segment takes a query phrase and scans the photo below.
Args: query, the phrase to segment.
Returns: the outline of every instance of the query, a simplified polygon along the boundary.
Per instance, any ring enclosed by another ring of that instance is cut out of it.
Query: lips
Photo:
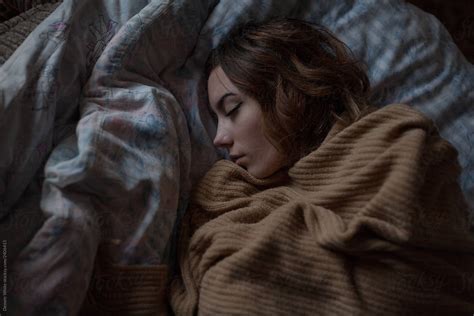
[[[243,157],[245,155],[230,155],[230,159],[235,163],[238,163],[239,159]]]

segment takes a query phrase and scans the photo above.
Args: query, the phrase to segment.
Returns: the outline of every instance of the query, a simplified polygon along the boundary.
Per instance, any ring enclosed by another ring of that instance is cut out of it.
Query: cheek
[[[264,137],[261,128],[261,123],[258,118],[255,117],[255,115],[243,115],[240,120],[236,126],[236,135],[239,135],[241,140],[248,144],[263,144]]]

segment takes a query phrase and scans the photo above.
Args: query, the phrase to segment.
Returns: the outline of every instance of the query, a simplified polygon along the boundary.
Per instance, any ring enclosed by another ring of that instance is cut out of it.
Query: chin
[[[261,179],[266,178],[270,176],[276,172],[276,169],[275,171],[269,170],[254,170],[252,167],[248,168],[242,167],[245,169],[254,177],[258,179]]]

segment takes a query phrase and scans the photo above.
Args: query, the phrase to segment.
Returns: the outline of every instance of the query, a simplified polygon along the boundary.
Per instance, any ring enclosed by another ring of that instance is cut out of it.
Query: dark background
[[[412,3],[423,10],[436,16],[444,25],[447,28],[457,45],[469,61],[474,64],[474,1],[470,0],[408,0],[407,2]]]

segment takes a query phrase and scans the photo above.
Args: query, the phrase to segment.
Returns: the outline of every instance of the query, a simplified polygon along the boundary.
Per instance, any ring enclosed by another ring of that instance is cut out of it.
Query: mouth
[[[230,158],[234,163],[239,164],[239,160],[245,155],[234,155],[236,156],[231,155]]]

